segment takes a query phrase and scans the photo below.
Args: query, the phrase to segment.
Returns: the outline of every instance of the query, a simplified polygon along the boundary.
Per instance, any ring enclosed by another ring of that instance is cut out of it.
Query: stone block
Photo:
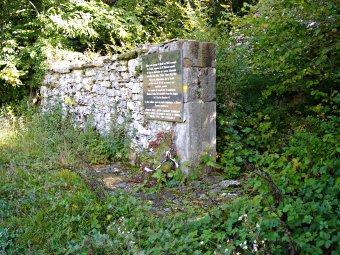
[[[109,99],[107,95],[103,95],[102,97],[101,95],[101,100],[100,100],[103,107],[102,106],[102,111],[109,112],[109,106],[108,108],[109,103]]]
[[[82,79],[82,83],[85,85],[91,85],[95,84],[95,79],[92,77],[87,77]]]
[[[188,40],[183,45],[183,65],[184,67],[188,67],[197,66],[198,60],[198,56],[200,43],[196,41]]]
[[[83,78],[82,76],[79,76],[75,78],[74,81],[76,84],[80,84],[82,82]]]
[[[107,93],[107,89],[106,87],[102,87],[100,84],[96,83],[97,84],[94,84],[92,88],[92,92],[99,95],[106,95]]]
[[[216,103],[217,102],[214,101],[210,102],[205,102],[204,105],[203,110],[201,139],[202,143],[202,151],[209,151],[210,156],[215,156],[216,152]]]
[[[119,60],[128,60],[136,58],[138,55],[138,54],[137,50],[133,50],[131,51],[130,51],[126,53],[118,55],[117,58]]]
[[[97,74],[96,76],[96,80],[99,81],[108,81],[110,76],[109,76],[108,72],[104,70],[100,70]]]
[[[40,89],[40,94],[43,98],[48,96],[48,88],[45,86],[41,86]]]
[[[89,69],[85,69],[85,74],[83,74],[87,77],[95,76],[97,74],[97,70],[90,68]]]
[[[121,72],[123,71],[127,71],[128,61],[126,60],[122,60],[118,62],[117,65],[117,70]]]
[[[71,62],[70,67],[71,70],[79,70],[84,68],[83,66],[85,63],[85,61],[75,60]]]
[[[121,76],[123,81],[128,81],[131,76],[130,73],[126,72],[121,72]]]
[[[147,138],[148,137],[142,136],[144,137],[140,137],[139,141],[139,145],[140,144],[142,148],[147,148],[149,143],[149,142]]]
[[[131,90],[132,94],[138,94],[142,92],[141,89],[141,87],[139,83],[133,83],[133,86]]]
[[[158,52],[159,50],[160,45],[158,44],[154,44],[156,45],[149,45],[147,46],[147,50],[149,54]]]
[[[178,155],[182,164],[182,170],[186,173],[199,164],[200,158],[206,150],[211,150],[213,154],[216,149],[216,102],[209,102],[197,101],[195,102],[191,102],[185,103],[183,108],[185,122],[181,123],[176,123],[175,132],[175,143]],[[186,163],[190,164],[190,167],[185,167]]]
[[[143,100],[143,96],[140,92],[140,94],[133,94],[132,96],[132,100],[135,101],[142,101]]]
[[[198,84],[198,78],[199,72],[198,68],[188,68],[184,67],[183,70],[182,74],[183,80],[183,84],[187,84],[185,85],[192,84]]]
[[[111,85],[112,84],[108,81],[101,81],[100,83],[102,87],[104,87],[109,88]]]
[[[107,95],[110,97],[115,97],[116,94],[114,89],[108,89],[107,91]]]
[[[169,42],[164,45],[164,51],[170,51],[181,50],[183,46],[183,45],[185,42],[185,40],[174,40]]]
[[[194,101],[201,100],[208,102],[215,100],[216,96],[216,72],[214,68],[202,68],[192,67],[188,68],[184,67],[183,70],[183,81],[184,91],[183,89],[184,102],[190,102]]]
[[[147,128],[144,127],[144,125],[143,127],[139,121],[134,121],[133,123],[133,127],[136,131],[138,134],[143,135],[150,136],[151,134],[151,130]]]
[[[82,80],[83,76],[83,70],[72,70],[71,74],[69,75],[74,79],[81,78]]]
[[[88,84],[87,83],[84,87],[84,91],[87,91],[88,92],[92,90],[92,85]]]
[[[116,70],[118,65],[117,61],[116,63],[115,61],[114,63],[112,63],[109,67],[110,70]]]
[[[200,67],[212,67],[214,66],[215,58],[215,44],[213,43],[201,43],[199,44],[198,53],[198,57],[197,66]]]
[[[119,66],[117,67],[117,71],[122,72],[126,72],[127,70],[127,66],[123,65],[124,66]]]
[[[116,61],[119,55],[120,54],[115,54],[111,56],[104,56],[103,58],[103,62],[106,63],[110,63]]]
[[[53,72],[58,73],[69,73],[71,71],[70,68],[70,61],[59,61],[51,63],[50,68]]]
[[[128,98],[129,92],[129,90],[128,89],[123,87],[122,89],[121,87],[121,97]]]
[[[119,75],[117,73],[113,72],[110,74],[110,78],[109,78],[111,82],[114,82],[118,80],[119,79]]]
[[[206,102],[210,102],[211,101],[216,100],[216,72],[215,68],[201,68],[199,76],[199,80],[200,86],[202,89],[202,100]]]
[[[83,89],[84,84],[82,83],[78,83],[77,82],[76,87],[77,92],[82,91],[80,90],[84,90]]]
[[[192,68],[183,68],[183,101],[186,102],[191,102],[196,100],[200,100],[201,98],[202,93],[198,78],[199,76],[199,69],[194,67],[190,67]]]
[[[47,71],[46,75],[44,76],[43,83],[44,85],[48,85],[54,78],[54,76],[53,76],[51,71]]]
[[[64,76],[60,76],[59,80],[55,82],[58,82],[59,84],[59,86],[61,89],[68,86],[70,80],[66,77]]]
[[[137,121],[141,120],[143,116],[142,115],[142,114],[134,112],[132,115],[132,118]]]
[[[107,93],[107,88],[103,87],[100,86],[97,92],[99,96],[100,95],[106,95]]]
[[[104,66],[103,59],[99,58],[97,60],[89,61],[85,62],[82,66],[82,68],[98,67],[102,67]]]
[[[53,72],[62,74],[69,73],[71,70],[69,68],[65,68],[59,67],[61,68],[56,68],[52,69]]]
[[[128,70],[131,76],[137,75],[136,74],[136,67],[139,66],[139,61],[136,59],[132,59],[128,61]]]
[[[127,105],[127,102],[125,101],[120,101],[117,106],[117,108],[121,111],[123,110],[121,109],[126,109]]]
[[[123,124],[125,120],[124,119],[120,114],[119,116],[118,116],[116,121],[118,125],[122,125]]]
[[[57,86],[61,86],[60,85],[57,81],[59,80],[56,79],[55,81],[54,79],[52,80],[47,84],[45,85],[47,85],[49,89],[53,89],[57,87]]]
[[[127,109],[133,111],[134,109],[134,102],[127,102]]]

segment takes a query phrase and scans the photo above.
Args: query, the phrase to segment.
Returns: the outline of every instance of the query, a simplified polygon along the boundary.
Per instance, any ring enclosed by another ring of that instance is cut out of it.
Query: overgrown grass
[[[161,219],[152,216],[147,206],[142,206],[133,198],[123,193],[116,193],[107,194],[89,168],[87,163],[103,163],[118,159],[123,160],[127,153],[126,136],[122,130],[116,130],[109,134],[102,136],[89,126],[84,129],[76,128],[69,119],[63,119],[60,112],[46,113],[34,112],[17,117],[12,109],[2,109],[1,116],[0,186],[0,254],[194,254],[203,254],[204,251],[210,253],[218,248],[217,243],[212,242],[208,245],[202,245],[208,237],[203,233],[210,218],[186,220],[188,216],[181,214]]]
[[[106,163],[117,160],[126,160],[129,146],[129,139],[124,128],[113,126],[111,131],[105,134],[99,134],[91,124],[87,124],[85,128],[79,128],[73,123],[70,118],[63,118],[60,109],[56,109],[52,112],[33,112],[16,117],[11,107],[1,110],[0,120],[1,132],[0,130],[1,144],[1,150],[0,159],[2,163],[32,163],[36,161],[55,164],[70,164],[76,161],[78,155],[90,163]]]
[[[108,194],[100,188],[100,184],[89,171],[83,171],[87,166],[82,160],[94,163],[102,163],[114,159],[123,159],[116,154],[126,155],[125,133],[117,130],[110,135],[101,136],[92,128],[88,127],[84,130],[74,127],[70,121],[62,118],[60,112],[48,113],[34,113],[17,117],[11,109],[2,110],[1,116],[0,191],[0,254],[201,254],[219,249],[222,245],[212,242],[202,245],[213,236],[204,234],[210,219],[194,219],[187,221],[187,217],[182,214],[160,219],[152,216],[148,207],[143,207],[132,198],[123,193]],[[116,147],[114,149],[104,147],[108,145]]]
[[[284,130],[272,116],[255,109],[248,115],[240,108],[220,116],[219,128],[224,139],[219,141],[220,150],[220,167],[231,177],[244,175],[246,184],[243,196],[219,208],[211,208],[206,216],[201,218],[191,214],[180,213],[159,218],[153,215],[147,205],[142,206],[135,198],[119,192],[107,194],[88,163],[105,163],[115,160],[123,160],[128,151],[125,131],[113,128],[112,133],[102,136],[89,125],[84,129],[76,128],[68,118],[63,119],[60,112],[49,113],[31,112],[18,118],[10,108],[1,111],[0,153],[0,254],[239,254],[338,254],[339,250],[339,164],[339,117],[333,116],[323,119],[311,116],[290,116]]]
[[[125,160],[128,150],[128,138],[124,130],[113,127],[112,131],[104,135],[100,134],[88,124],[85,129],[78,128],[67,118],[62,118],[61,111],[57,109],[53,112],[45,113],[28,111],[20,116],[16,116],[15,111],[10,107],[2,109],[0,113],[0,209],[0,248],[1,254],[22,254],[26,253],[43,254],[52,252],[57,253],[66,253],[71,247],[70,243],[78,243],[79,239],[84,238],[93,230],[102,227],[106,216],[109,220],[111,214],[119,215],[116,210],[112,209],[117,200],[103,197],[104,192],[99,180],[91,174],[88,164],[93,163],[106,163],[117,160]],[[125,208],[129,204],[124,199],[124,205],[120,208]]]

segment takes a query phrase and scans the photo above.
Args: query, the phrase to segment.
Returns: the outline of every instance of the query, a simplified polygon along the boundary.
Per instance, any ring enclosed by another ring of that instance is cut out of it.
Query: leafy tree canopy
[[[311,95],[315,98],[326,97],[334,97],[336,88],[339,81],[339,45],[337,40],[338,30],[338,6],[337,1],[329,0],[321,4],[317,0],[303,1],[290,0],[286,1],[269,1],[265,0],[254,6],[250,7],[248,15],[234,20],[233,37],[242,41],[243,47],[247,49],[246,54],[249,66],[255,74],[263,75],[274,82],[264,90],[264,98],[274,95],[285,95],[301,93],[305,95]]]
[[[14,1],[4,0],[0,5],[1,44],[0,57],[0,91],[1,95],[0,104],[20,97],[24,94],[38,87],[45,71],[44,62],[46,53],[64,49],[79,51],[89,50],[103,52],[104,54],[121,52],[142,43],[155,42],[180,37],[187,33],[199,28],[207,20],[208,8],[214,1],[203,2],[195,0],[187,0],[153,1],[138,0],[128,1],[124,0],[112,1],[91,0],[87,1],[71,0],[22,0]]]

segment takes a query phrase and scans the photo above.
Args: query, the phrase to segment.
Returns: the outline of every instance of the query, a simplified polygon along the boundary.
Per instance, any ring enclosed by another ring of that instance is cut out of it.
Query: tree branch
[[[37,15],[41,15],[40,14],[36,6],[29,0],[28,1],[33,8]]]

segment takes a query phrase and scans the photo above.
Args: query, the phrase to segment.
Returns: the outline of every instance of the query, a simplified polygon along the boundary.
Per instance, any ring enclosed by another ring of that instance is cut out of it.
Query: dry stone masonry
[[[183,171],[187,173],[199,163],[200,156],[208,150],[211,155],[215,154],[216,134],[216,117],[215,86],[216,82],[215,55],[215,48],[213,43],[202,43],[190,40],[177,40],[155,45],[144,45],[130,52],[124,54],[111,56],[88,56],[78,53],[68,53],[56,61],[49,60],[49,67],[41,89],[43,111],[47,110],[56,104],[61,103],[64,113],[71,115],[78,124],[83,125],[90,120],[100,132],[109,132],[114,125],[126,126],[132,136],[132,145],[136,152],[148,147],[150,142],[154,140],[159,132],[172,132],[174,136],[174,143]],[[183,119],[179,122],[157,120],[146,118],[144,111],[142,66],[143,57],[156,53],[181,51],[181,77],[183,97],[182,112]]]

